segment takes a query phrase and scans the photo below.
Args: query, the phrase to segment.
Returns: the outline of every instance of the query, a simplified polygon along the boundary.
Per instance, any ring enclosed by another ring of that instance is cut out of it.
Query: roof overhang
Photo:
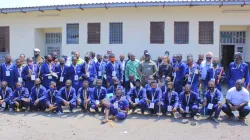
[[[203,1],[195,0],[197,1],[191,0],[193,1],[174,1],[154,2],[135,2],[115,3],[100,3],[84,4],[64,5],[58,5],[44,6],[30,7],[10,8],[4,8],[0,9],[0,13],[4,14],[11,13],[18,13],[22,12],[23,13],[40,11],[41,12],[53,10],[61,11],[64,10],[80,9],[82,10],[87,9],[102,8],[106,8],[106,9],[110,8],[129,7],[136,7],[134,8],[141,7],[161,7],[182,6],[190,6],[188,7],[197,6],[220,6],[218,7],[225,6],[232,6],[237,5],[242,7],[245,5],[250,5],[250,0],[238,0],[224,1],[226,0]]]

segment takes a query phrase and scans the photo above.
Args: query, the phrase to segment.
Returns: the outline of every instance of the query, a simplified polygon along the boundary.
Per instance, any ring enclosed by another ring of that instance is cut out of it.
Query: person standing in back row
[[[158,69],[155,62],[151,60],[151,57],[149,53],[146,53],[145,56],[145,61],[144,59],[141,63],[140,61],[140,64],[138,68],[138,72],[142,77],[141,82],[142,80],[142,85],[144,86],[146,85],[148,81],[148,77],[150,76],[154,77],[158,71]]]
[[[228,78],[227,76],[228,84],[229,88],[231,88],[235,85],[236,81],[240,79],[243,80],[244,86],[245,88],[246,86],[248,90],[249,88],[250,83],[249,76],[249,71],[248,64],[244,62],[243,61],[243,57],[242,53],[238,52],[236,52],[234,56],[235,61],[230,63],[228,71],[228,76],[227,74]]]

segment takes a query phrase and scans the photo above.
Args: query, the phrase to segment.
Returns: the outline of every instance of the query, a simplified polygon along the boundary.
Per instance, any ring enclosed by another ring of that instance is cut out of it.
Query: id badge
[[[209,103],[208,105],[208,109],[212,109],[213,108],[213,104]]]
[[[2,96],[0,94],[0,100],[2,100]]]
[[[23,81],[22,77],[18,77],[18,81],[20,82],[24,82]]]
[[[173,72],[172,75],[174,77],[176,77],[176,72]]]
[[[63,82],[64,81],[64,77],[60,77],[60,82]]]
[[[139,102],[139,98],[135,98],[135,103],[138,104]]]
[[[75,75],[74,78],[75,81],[78,81],[78,75]]]
[[[169,105],[168,104],[167,111],[170,112],[171,112],[173,107]]]
[[[102,76],[102,72],[100,71],[98,71],[98,76]]]
[[[52,79],[52,76],[48,76],[48,79]]]
[[[187,105],[186,109],[186,113],[189,113],[189,107]]]
[[[215,81],[215,78],[211,78],[211,81]]]
[[[6,106],[6,102],[3,102],[2,104],[2,108],[5,108]]]
[[[95,102],[98,106],[100,102],[101,101],[97,100]]]
[[[191,82],[191,77],[189,75],[188,79],[188,82]]]
[[[89,72],[86,73],[87,77],[91,76],[90,75]]]
[[[31,80],[34,81],[35,79],[35,75],[31,75]]]
[[[10,76],[10,71],[6,71],[6,76]]]
[[[117,109],[118,107],[118,102],[115,102],[114,104],[114,108]]]
[[[150,104],[149,108],[152,109],[154,109],[154,103],[150,103]]]
[[[103,77],[105,79],[107,79],[106,73]]]
[[[112,76],[115,77],[116,75],[116,71],[112,71]]]
[[[195,74],[198,74],[198,69],[195,69]]]

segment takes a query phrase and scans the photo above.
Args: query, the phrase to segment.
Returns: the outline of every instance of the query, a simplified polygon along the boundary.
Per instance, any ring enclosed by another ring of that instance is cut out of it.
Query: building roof
[[[18,13],[22,12],[23,13],[39,11],[42,12],[52,10],[56,10],[60,11],[63,10],[78,9],[85,10],[83,9],[100,8],[104,8],[109,9],[109,8],[130,7],[136,7],[134,8],[141,7],[158,7],[179,6],[191,6],[189,7],[196,6],[219,6],[219,7],[223,6],[238,5],[242,7],[245,5],[250,5],[250,0],[181,0],[175,1],[177,0],[160,1],[154,0],[156,1],[145,1],[125,2],[118,2],[98,3],[91,3],[77,4],[59,5],[39,6],[30,7],[26,7],[6,8],[0,8],[0,13],[4,14],[11,13]]]

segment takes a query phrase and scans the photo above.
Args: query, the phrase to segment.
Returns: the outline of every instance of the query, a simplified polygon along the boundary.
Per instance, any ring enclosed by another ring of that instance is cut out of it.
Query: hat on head
[[[241,52],[237,52],[234,54],[242,59],[243,57],[242,53]]]
[[[136,79],[136,82],[141,82],[141,80],[140,79]]]
[[[37,48],[35,48],[34,51],[39,52],[41,51]]]

